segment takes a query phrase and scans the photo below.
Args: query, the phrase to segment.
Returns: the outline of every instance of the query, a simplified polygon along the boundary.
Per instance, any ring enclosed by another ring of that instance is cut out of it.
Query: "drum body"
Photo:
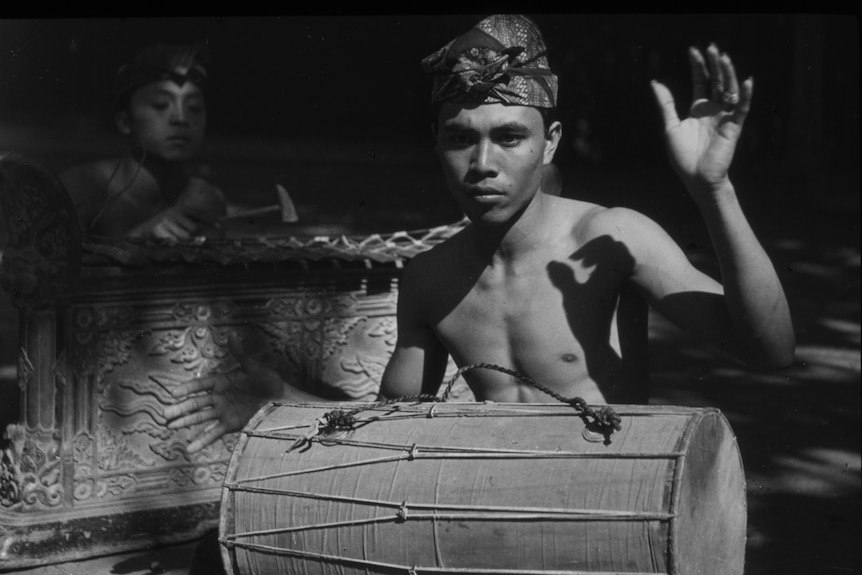
[[[248,575],[439,573],[525,574],[650,573],[725,575],[743,573],[746,524],[745,480],[741,459],[733,432],[724,416],[716,409],[644,406],[613,406],[622,419],[622,428],[606,438],[589,430],[573,408],[562,404],[402,403],[381,407],[369,403],[350,430],[316,432],[324,415],[338,408],[357,409],[357,403],[320,405],[270,403],[248,424],[234,450],[223,488],[220,528],[222,554],[228,573]],[[304,435],[312,439],[290,449]]]

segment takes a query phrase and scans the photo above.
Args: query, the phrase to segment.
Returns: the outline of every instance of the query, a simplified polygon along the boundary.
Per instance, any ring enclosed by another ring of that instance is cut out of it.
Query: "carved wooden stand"
[[[0,571],[188,541],[217,526],[219,493],[236,435],[228,436],[192,457],[184,449],[193,430],[167,430],[162,410],[172,403],[171,387],[200,375],[229,371],[237,366],[227,350],[227,334],[234,329],[245,341],[245,347],[271,360],[285,378],[332,397],[365,400],[373,398],[395,341],[397,284],[403,264],[414,254],[442,241],[460,228],[459,224],[429,230],[359,237],[271,238],[175,245],[114,240],[90,241],[80,236],[68,197],[55,177],[18,156],[0,157],[0,200],[11,238],[3,256],[3,282],[20,314],[18,376],[21,398],[19,422],[6,428],[0,463]],[[462,399],[470,393],[460,385]]]

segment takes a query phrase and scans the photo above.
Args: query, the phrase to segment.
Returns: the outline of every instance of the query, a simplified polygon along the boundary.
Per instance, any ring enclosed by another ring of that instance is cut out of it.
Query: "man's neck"
[[[515,217],[504,224],[493,226],[474,224],[472,242],[479,256],[493,265],[504,265],[511,264],[530,256],[547,243],[553,226],[549,225],[551,214],[548,198],[539,191],[529,204]]]

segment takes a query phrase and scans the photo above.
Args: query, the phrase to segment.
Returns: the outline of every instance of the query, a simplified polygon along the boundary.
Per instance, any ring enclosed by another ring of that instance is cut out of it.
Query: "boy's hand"
[[[192,219],[175,208],[169,208],[148,222],[150,225],[148,234],[144,234],[155,238],[179,241],[186,241],[192,238],[198,226]]]

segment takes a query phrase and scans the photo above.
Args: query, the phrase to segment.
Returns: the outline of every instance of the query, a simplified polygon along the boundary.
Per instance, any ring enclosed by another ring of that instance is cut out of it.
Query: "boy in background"
[[[139,55],[119,69],[114,80],[114,125],[127,140],[127,152],[118,158],[104,159],[71,168],[61,173],[60,177],[75,205],[82,231],[91,235],[187,241],[200,236],[222,236],[219,218],[227,213],[226,201],[221,189],[190,173],[190,163],[201,145],[206,128],[207,114],[204,93],[207,76],[205,66],[208,53],[200,46],[155,45],[144,49]]]

